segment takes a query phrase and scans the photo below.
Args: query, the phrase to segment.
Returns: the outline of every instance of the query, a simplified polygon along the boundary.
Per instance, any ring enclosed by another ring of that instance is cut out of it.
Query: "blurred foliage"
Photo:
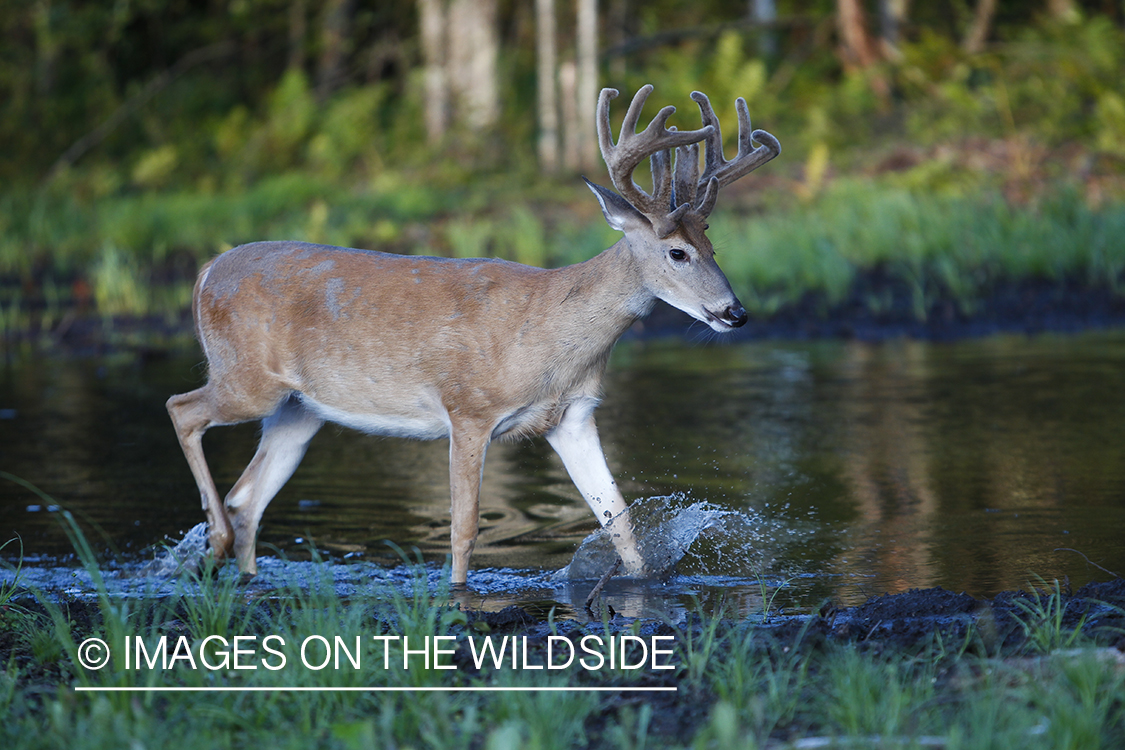
[[[138,0],[95,4],[61,0],[0,0],[0,143],[0,310],[92,302],[103,315],[142,314],[162,306],[145,285],[179,284],[167,299],[181,300],[199,261],[235,244],[255,239],[288,238],[454,256],[492,255],[539,265],[581,261],[614,241],[575,175],[544,176],[535,162],[535,19],[528,3],[500,3],[500,123],[490,132],[469,133],[455,126],[438,145],[425,142],[417,13],[413,3],[351,2],[342,79],[328,88],[320,81],[324,15],[319,5],[289,0]],[[648,82],[658,90],[647,112],[668,101],[681,108],[671,122],[687,129],[699,123],[688,92],[707,91],[721,120],[729,155],[737,137],[735,98],[746,97],[755,126],[775,132],[786,148],[781,158],[722,197],[715,227],[753,249],[724,255],[724,267],[767,311],[811,287],[839,299],[858,270],[884,263],[917,280],[922,298],[936,285],[968,301],[1002,274],[1077,275],[1118,288],[1124,251],[1103,239],[1119,228],[1125,185],[1125,8],[1091,1],[1067,19],[1050,18],[1038,4],[1000,0],[989,45],[977,55],[961,47],[973,4],[955,0],[912,5],[902,42],[867,69],[848,69],[838,59],[833,0],[778,0],[779,24],[768,33],[743,23],[746,0],[712,0],[690,4],[661,1],[628,5],[629,15],[615,22],[613,2],[603,3],[603,83],[629,92]],[[561,54],[569,55],[570,5],[559,3]],[[294,28],[294,9],[304,11],[303,26]],[[868,8],[875,33],[877,3]]]
[[[972,135],[1000,138],[1021,133],[1051,145],[1075,141],[1117,153],[1125,136],[1120,116],[1115,115],[1123,90],[1121,71],[1125,69],[1125,34],[1106,17],[1093,17],[1084,22],[1034,25],[1020,30],[1010,39],[981,55],[967,56],[949,39],[928,31],[922,34],[918,42],[904,47],[904,62],[893,71],[904,100],[912,104],[906,119],[906,135],[915,142],[926,143]]]
[[[414,5],[354,1],[345,52],[347,74],[341,85],[327,90],[317,85],[320,9],[287,0],[236,0],[208,3],[168,0],[92,4],[61,0],[0,0],[0,95],[7,104],[0,114],[0,177],[13,187],[40,186],[50,174],[55,188],[87,198],[150,190],[240,190],[262,178],[295,170],[351,186],[362,186],[390,171],[408,180],[474,181],[481,172],[503,171],[523,181],[539,179],[534,166],[534,16],[520,4],[501,4],[500,84],[504,115],[494,132],[474,139],[457,130],[438,148],[426,143],[422,127],[421,65]],[[965,53],[960,43],[966,4],[949,0],[914,7],[904,41],[877,66],[848,71],[836,55],[834,2],[777,2],[782,24],[772,33],[777,53],[762,54],[761,32],[742,24],[746,2],[711,0],[688,9],[674,2],[647,3],[609,34],[643,40],[677,28],[694,32],[606,59],[601,80],[629,91],[651,81],[662,99],[681,104],[681,127],[690,127],[697,116],[686,95],[695,88],[708,92],[723,123],[735,123],[734,99],[746,97],[756,124],[777,132],[800,164],[813,149],[860,153],[893,141],[925,146],[971,137],[1009,138],[1020,134],[1050,147],[1075,142],[1097,154],[1121,155],[1125,134],[1125,31],[1125,9],[1107,11],[1097,2],[1069,21],[1045,17],[1035,3],[1000,2],[993,42],[979,55]],[[306,28],[299,47],[291,37],[293,8],[304,8]],[[559,5],[565,56],[569,6]],[[89,138],[106,121],[114,126]]]
[[[1120,237],[1125,236],[1125,204],[1092,210],[1074,189],[1065,189],[1030,206],[1014,207],[1000,195],[945,196],[853,180],[841,180],[830,188],[816,204],[763,216],[719,215],[712,220],[711,234],[725,269],[748,309],[765,316],[809,293],[820,294],[830,304],[840,304],[852,293],[860,271],[877,272],[885,283],[862,301],[870,311],[880,313],[887,303],[879,297],[898,287],[907,290],[915,318],[923,321],[937,300],[954,300],[964,314],[970,314],[998,282],[1028,280],[1059,282],[1074,280],[1120,292],[1125,279],[1125,258]]]

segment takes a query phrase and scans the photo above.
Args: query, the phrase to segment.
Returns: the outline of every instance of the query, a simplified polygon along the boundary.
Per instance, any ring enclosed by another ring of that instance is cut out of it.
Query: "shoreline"
[[[1045,333],[1074,334],[1125,327],[1125,295],[1105,285],[1090,285],[1074,280],[1059,282],[1043,280],[1006,281],[995,284],[987,298],[960,301],[950,294],[928,293],[917,299],[917,291],[878,272],[865,272],[844,300],[833,303],[821,292],[806,292],[797,301],[781,304],[767,316],[743,298],[751,317],[743,327],[718,336],[683,312],[661,303],[625,333],[621,340],[643,340],[678,337],[693,345],[715,343],[719,345],[768,340],[802,341],[828,339],[879,342],[896,339],[946,342],[1005,334],[1035,335]],[[133,352],[142,358],[159,358],[195,346],[190,311],[134,317],[103,318],[87,310],[72,308],[56,318],[57,322],[44,329],[41,318],[24,330],[6,333],[0,340],[7,357],[33,350],[40,354],[88,357]]]
[[[797,302],[783,306],[770,316],[750,314],[750,320],[741,328],[720,336],[696,335],[705,342],[734,343],[763,340],[794,340],[833,339],[877,342],[900,338],[944,342],[1002,334],[1076,333],[1125,327],[1125,298],[1106,286],[1091,286],[1075,281],[1060,283],[1038,280],[998,283],[987,298],[970,303],[960,302],[949,295],[936,296],[928,302],[924,318],[919,318],[913,305],[912,292],[898,284],[884,283],[873,274],[866,275],[844,301],[833,304],[821,293],[806,292]],[[647,318],[636,324],[628,336],[638,338],[681,335],[690,340],[701,327],[684,312],[659,304]],[[886,301],[885,309],[873,311],[869,302],[879,297]]]

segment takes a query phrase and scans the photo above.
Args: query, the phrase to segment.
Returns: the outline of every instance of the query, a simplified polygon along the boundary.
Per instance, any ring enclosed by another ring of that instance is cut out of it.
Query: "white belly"
[[[326,421],[336,423],[368,434],[426,440],[448,438],[450,434],[450,426],[447,415],[442,411],[420,411],[417,415],[407,416],[357,412],[345,410],[322,403],[301,394],[302,404],[315,414]]]

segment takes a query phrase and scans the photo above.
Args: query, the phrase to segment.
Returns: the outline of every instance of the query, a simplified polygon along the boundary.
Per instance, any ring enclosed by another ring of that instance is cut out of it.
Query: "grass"
[[[1020,611],[1015,617],[1024,635],[1028,649],[1036,653],[1048,654],[1061,650],[1073,648],[1080,640],[1082,627],[1086,619],[1086,614],[1082,615],[1075,627],[1067,627],[1065,623],[1066,604],[1061,591],[1061,587],[1057,579],[1050,584],[1038,577],[1037,581],[1038,587],[1033,588],[1028,598],[1015,598],[1011,601]]]
[[[113,319],[155,316],[182,328],[197,265],[228,247],[256,239],[292,239],[450,257],[494,256],[535,265],[554,266],[586,260],[612,244],[620,236],[607,227],[581,186],[550,185],[523,192],[485,182],[474,188],[423,189],[398,181],[352,189],[299,174],[268,178],[238,193],[145,193],[83,198],[63,193],[0,196],[0,338],[11,340],[66,325],[68,311],[92,309],[111,327]],[[938,300],[951,300],[963,314],[974,314],[998,283],[1032,280],[1076,284],[1121,294],[1125,264],[1125,201],[1109,198],[1094,208],[1073,188],[1063,187],[1018,206],[991,192],[948,193],[892,178],[839,178],[805,199],[773,194],[768,212],[737,213],[720,205],[709,234],[735,290],[753,315],[765,317],[812,294],[827,308],[854,300],[876,315],[905,303],[914,319],[925,320]]]
[[[1092,209],[1074,192],[1064,191],[1033,206],[1014,207],[996,195],[943,196],[852,180],[841,180],[818,201],[786,211],[753,218],[719,214],[710,233],[720,252],[720,261],[735,285],[750,290],[743,302],[760,314],[768,314],[810,292],[822,295],[829,304],[838,304],[850,296],[860,273],[878,271],[892,284],[907,288],[915,316],[923,320],[937,297],[952,298],[964,313],[972,313],[997,282],[1033,279],[1057,282],[1072,280],[1120,292],[1125,261],[1125,250],[1119,240],[1125,230],[1125,204]],[[884,303],[874,296],[863,301],[875,313]]]
[[[419,654],[402,670],[402,640],[392,640],[384,667],[381,649],[365,648],[361,666],[351,664],[356,644],[374,636],[449,637],[455,645],[490,629],[454,605],[445,570],[436,575],[415,563],[407,586],[374,580],[368,590],[345,601],[336,594],[327,564],[313,580],[291,578],[277,590],[260,592],[238,586],[236,572],[226,568],[180,579],[172,595],[119,599],[109,595],[92,549],[65,514],[79,558],[96,584],[92,603],[14,588],[5,596],[24,605],[0,607],[0,743],[7,748],[195,747],[202,746],[509,748],[787,748],[803,738],[818,747],[1085,748],[1120,746],[1125,737],[1125,672],[1102,644],[1118,635],[1066,627],[1060,614],[1066,605],[1057,582],[1020,600],[1018,629],[1024,637],[1006,645],[986,628],[973,627],[958,647],[950,648],[937,633],[929,642],[906,647],[875,641],[833,642],[815,617],[771,627],[699,611],[673,629],[676,670],[666,673],[623,669],[539,671],[483,666],[479,671],[449,656],[458,669],[421,668]],[[126,668],[120,648],[107,668],[93,672],[77,665],[76,649],[89,636],[119,645],[126,636],[140,637],[154,656],[162,635],[170,646],[181,637],[194,649],[210,635],[226,639],[204,652],[212,665],[232,656],[235,636],[248,636],[251,652],[238,669],[231,660],[221,668]],[[401,688],[531,686],[676,686],[676,694],[560,692],[280,692],[277,688],[356,688],[377,685]],[[558,622],[551,616],[546,623],[553,634],[617,636],[641,633],[640,624]],[[73,687],[159,686],[257,688],[265,692],[123,693],[74,692]],[[288,643],[284,667],[259,645],[272,633]],[[295,645],[307,640],[310,665],[301,665]],[[543,635],[531,633],[533,651],[542,656]],[[329,644],[345,647],[332,665]]]

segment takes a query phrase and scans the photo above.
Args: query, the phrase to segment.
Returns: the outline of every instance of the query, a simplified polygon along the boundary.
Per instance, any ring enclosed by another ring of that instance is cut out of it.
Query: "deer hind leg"
[[[559,424],[546,435],[546,439],[562,460],[572,480],[603,527],[612,522],[610,530],[612,541],[624,564],[627,576],[642,576],[645,571],[645,565],[636,541],[627,506],[610,472],[601,446],[593,416],[594,401],[577,403],[568,408]]]
[[[459,430],[455,427],[451,430],[450,447],[451,524],[452,582],[455,586],[463,586],[467,580],[467,571],[479,529],[479,495],[485,456],[490,439],[490,432],[470,429]]]
[[[268,504],[292,475],[301,461],[312,438],[323,424],[323,420],[303,406],[296,397],[291,397],[281,403],[273,413],[262,421],[262,436],[254,457],[226,497],[226,507],[232,521],[234,533],[234,549],[240,571],[251,576],[256,573],[256,538],[260,520]]]
[[[217,559],[228,557],[232,551],[235,539],[233,528],[220,500],[202,449],[202,438],[205,431],[212,426],[232,423],[224,418],[215,403],[213,389],[208,385],[190,392],[173,396],[166,403],[180,444],[199,489],[209,529],[209,540],[212,552]]]

